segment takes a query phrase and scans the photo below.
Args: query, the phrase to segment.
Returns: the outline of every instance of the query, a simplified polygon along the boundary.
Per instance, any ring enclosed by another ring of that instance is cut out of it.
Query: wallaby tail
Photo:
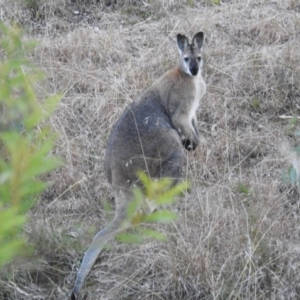
[[[80,290],[83,284],[95,261],[100,253],[107,243],[115,237],[120,231],[128,228],[130,224],[121,224],[125,220],[121,220],[115,217],[110,224],[109,224],[103,229],[96,234],[92,242],[87,251],[86,251],[76,278],[73,290],[71,292],[71,300],[76,300],[78,296]]]

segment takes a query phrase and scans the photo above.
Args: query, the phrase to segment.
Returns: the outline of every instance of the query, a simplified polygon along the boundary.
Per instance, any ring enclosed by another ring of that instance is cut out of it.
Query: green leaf
[[[140,243],[145,239],[141,236],[139,236],[136,234],[122,233],[116,236],[117,241],[124,243],[131,243],[138,244]]]
[[[157,204],[160,205],[171,204],[175,201],[175,197],[178,196],[184,192],[189,188],[189,183],[186,181],[184,181],[176,185],[161,195],[156,201]]]
[[[15,239],[11,242],[3,243],[0,238],[0,242],[2,246],[2,247],[0,250],[0,266],[6,262],[11,260],[12,258],[21,253],[24,245],[24,241],[23,240],[18,238],[19,239]]]
[[[159,210],[161,211],[156,211],[152,213],[152,214],[145,217],[145,221],[148,222],[154,222],[165,223],[169,223],[175,220],[176,220],[177,216],[178,215],[174,213],[167,210]]]
[[[146,174],[145,172],[139,171],[138,170],[137,175],[138,177],[142,183],[145,187],[149,186],[151,184],[151,180],[150,179]]]
[[[0,212],[1,220],[1,227],[0,236],[2,236],[6,234],[11,230],[25,223],[26,219],[26,216],[24,215],[18,215],[17,213],[17,209],[13,207],[11,208],[5,209],[2,207]]]
[[[150,238],[153,238],[157,240],[163,241],[166,240],[166,236],[160,232],[158,232],[158,231],[147,228],[142,228],[141,227],[140,232],[143,236]]]
[[[290,181],[292,185],[295,185],[297,179],[297,175],[295,169],[292,167],[290,167],[288,172]]]

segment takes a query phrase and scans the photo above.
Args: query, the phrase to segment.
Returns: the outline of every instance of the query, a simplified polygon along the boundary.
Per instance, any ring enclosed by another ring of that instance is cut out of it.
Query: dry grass
[[[40,88],[48,93],[64,92],[64,96],[50,123],[59,136],[55,153],[63,158],[66,166],[48,175],[52,185],[43,195],[31,214],[26,230],[27,240],[35,246],[35,255],[26,262],[6,266],[0,279],[0,299],[65,299],[72,284],[83,253],[96,230],[104,226],[113,215],[105,211],[105,201],[113,205],[110,188],[103,174],[103,156],[108,135],[113,125],[127,105],[158,77],[175,64],[177,59],[175,36],[178,32],[190,35],[202,29],[206,35],[206,67],[205,72],[208,92],[201,104],[198,117],[202,145],[193,153],[187,153],[186,176],[192,183],[191,193],[182,197],[174,208],[180,214],[177,223],[159,228],[170,237],[166,243],[150,241],[142,245],[133,246],[114,243],[111,249],[102,253],[91,273],[82,292],[84,299],[300,299],[300,265],[299,190],[282,182],[281,172],[289,166],[289,150],[300,142],[293,133],[299,129],[299,123],[280,118],[281,115],[298,116],[300,111],[300,2],[296,0],[261,1],[257,0],[222,1],[222,5],[214,5],[219,1],[181,1],[177,0],[153,1],[68,1],[64,0],[36,1],[27,1],[39,4],[35,14],[19,3],[7,1],[0,8],[1,18],[7,23],[14,19],[26,28],[27,36],[40,42],[32,58],[47,73],[47,81]]]

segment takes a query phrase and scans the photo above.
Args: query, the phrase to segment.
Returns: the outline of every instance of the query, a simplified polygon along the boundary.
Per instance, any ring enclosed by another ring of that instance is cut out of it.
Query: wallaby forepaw
[[[194,151],[196,148],[198,144],[196,144],[193,140],[192,142],[188,139],[184,139],[182,142],[182,143],[186,150],[190,151]]]

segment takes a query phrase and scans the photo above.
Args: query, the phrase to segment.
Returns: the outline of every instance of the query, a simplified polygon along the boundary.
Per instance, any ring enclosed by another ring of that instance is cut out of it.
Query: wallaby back
[[[116,235],[119,231],[131,227],[126,220],[127,208],[133,196],[132,191],[134,186],[139,184],[137,176],[137,171],[144,171],[151,178],[171,178],[175,184],[180,179],[183,159],[183,149],[182,144],[189,150],[194,150],[199,142],[198,132],[196,128],[196,110],[202,97],[205,93],[206,87],[201,74],[202,62],[201,54],[203,41],[203,33],[199,32],[194,36],[191,45],[185,36],[177,35],[177,43],[180,54],[179,67],[169,71],[160,78],[127,108],[114,127],[108,141],[105,159],[105,170],[107,178],[112,187],[116,203],[116,211],[115,218],[102,230],[98,232],[89,248],[85,254],[70,298],[76,299],[84,281],[94,262],[106,243]],[[151,213],[155,207],[150,207],[145,213]]]

